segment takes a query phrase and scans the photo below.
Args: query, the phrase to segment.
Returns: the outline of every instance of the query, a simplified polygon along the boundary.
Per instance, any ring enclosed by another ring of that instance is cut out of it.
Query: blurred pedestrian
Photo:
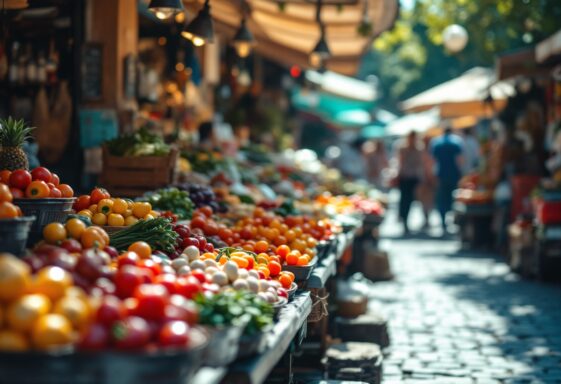
[[[461,178],[463,161],[462,154],[463,153],[462,140],[452,133],[451,127],[446,127],[443,135],[434,139],[431,143],[431,152],[435,162],[435,172],[438,182],[436,204],[441,218],[441,222],[443,230],[447,231],[446,220],[446,214],[451,211],[453,199],[452,194]]]
[[[415,192],[418,185],[422,178],[423,172],[422,151],[415,131],[411,131],[405,140],[398,142],[397,151],[398,169],[397,173],[398,181],[398,188],[400,192],[399,211],[399,216],[403,223],[405,235],[409,233],[408,219],[411,206],[415,198]]]
[[[384,144],[380,139],[375,141],[367,141],[362,146],[362,151],[365,161],[367,180],[379,189],[382,187],[382,171],[388,167],[388,160],[386,150]]]
[[[434,208],[435,198],[435,194],[437,186],[437,181],[434,172],[434,160],[430,151],[430,137],[426,135],[423,139],[424,146],[423,147],[422,158],[423,176],[417,190],[417,198],[420,202],[422,206],[425,221],[423,226],[426,231],[430,226],[430,215]]]
[[[478,167],[479,163],[480,147],[479,143],[474,134],[472,128],[469,128],[463,131],[463,141],[464,171],[465,175],[473,171]]]

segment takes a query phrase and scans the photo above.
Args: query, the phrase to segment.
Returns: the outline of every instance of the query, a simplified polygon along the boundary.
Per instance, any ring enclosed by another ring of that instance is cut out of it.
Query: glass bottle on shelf
[[[47,80],[46,63],[46,61],[43,50],[39,54],[37,64],[37,82],[40,84],[45,84]]]
[[[16,40],[12,45],[11,62],[10,60],[8,77],[10,84],[14,84],[18,82],[18,73],[19,75],[18,66],[19,44]]]
[[[37,65],[34,57],[32,52],[31,45],[28,45],[28,54],[27,56],[28,58],[26,66],[26,73],[27,83],[36,83],[37,79]]]
[[[55,51],[54,40],[51,40],[49,51],[49,56],[46,64],[47,84],[54,84],[57,82],[58,60],[58,53]]]

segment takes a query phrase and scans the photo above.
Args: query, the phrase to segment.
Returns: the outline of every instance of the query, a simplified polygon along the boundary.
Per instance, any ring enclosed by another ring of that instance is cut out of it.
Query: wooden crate
[[[102,172],[100,176],[100,182],[113,196],[132,197],[137,197],[148,191],[168,186],[175,181],[175,171],[178,154],[178,150],[173,147],[167,156],[155,156],[121,157],[111,155],[105,146],[103,149],[103,165]]]

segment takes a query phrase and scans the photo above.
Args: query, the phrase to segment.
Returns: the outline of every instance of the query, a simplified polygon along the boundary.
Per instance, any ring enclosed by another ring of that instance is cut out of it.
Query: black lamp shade
[[[197,46],[203,45],[206,42],[214,42],[214,27],[212,18],[210,14],[210,7],[207,1],[201,11],[197,15],[185,28],[182,33],[182,36],[192,41]]]
[[[330,56],[330,52],[329,48],[325,39],[325,36],[322,34],[319,41],[318,42],[312,52],[312,54],[316,54],[320,56],[320,57],[324,59]]]
[[[181,0],[151,0],[148,6],[149,10],[161,8],[166,8],[173,9],[177,12],[183,10],[184,8],[183,4]]]

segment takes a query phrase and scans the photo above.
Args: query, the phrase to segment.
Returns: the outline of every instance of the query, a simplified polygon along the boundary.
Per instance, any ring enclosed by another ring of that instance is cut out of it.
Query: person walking
[[[435,162],[435,174],[438,182],[436,198],[436,203],[440,216],[443,230],[447,233],[446,219],[446,215],[452,208],[453,199],[452,194],[456,188],[462,174],[463,157],[462,159],[463,148],[461,139],[452,133],[451,127],[446,127],[443,135],[434,139],[431,143],[431,152]]]
[[[367,141],[362,146],[362,151],[365,161],[366,166],[367,180],[375,186],[380,189],[382,188],[382,171],[388,167],[388,160],[384,144],[380,139],[376,141]]]
[[[480,148],[478,140],[475,136],[472,128],[467,128],[469,129],[464,130],[463,141],[463,159],[464,159],[463,163],[464,173],[467,174],[473,172],[477,168],[479,164]]]
[[[405,234],[409,234],[409,230],[408,219],[411,206],[415,198],[415,194],[416,188],[420,181],[423,173],[422,160],[422,151],[418,142],[417,134],[415,131],[411,131],[404,142],[398,143],[397,153],[398,165],[398,170],[397,174],[398,180],[398,187],[400,192],[399,211],[399,216],[403,224]]]
[[[422,179],[417,189],[417,199],[422,205],[425,222],[423,227],[426,231],[430,226],[430,215],[434,209],[435,199],[435,194],[437,185],[437,181],[434,172],[434,161],[430,151],[430,142],[431,138],[428,136],[423,137],[423,145],[422,159],[423,175]]]

